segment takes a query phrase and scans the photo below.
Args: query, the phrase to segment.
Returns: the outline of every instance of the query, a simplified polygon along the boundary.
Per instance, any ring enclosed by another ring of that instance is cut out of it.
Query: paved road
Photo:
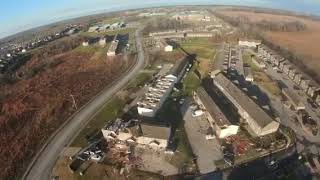
[[[138,72],[138,71],[144,67],[144,54],[141,41],[141,28],[136,31],[136,45],[138,53],[138,57],[137,62],[131,70],[126,74],[122,77],[110,87],[102,91],[99,95],[94,98],[86,105],[79,110],[72,118],[68,120],[68,123],[64,125],[59,129],[55,133],[48,141],[44,148],[37,155],[34,160],[30,165],[23,179],[32,180],[43,180],[50,179],[50,175],[53,167],[60,153],[67,144],[71,142],[71,141],[77,133],[100,108],[117,92],[123,88],[131,78],[135,76]]]

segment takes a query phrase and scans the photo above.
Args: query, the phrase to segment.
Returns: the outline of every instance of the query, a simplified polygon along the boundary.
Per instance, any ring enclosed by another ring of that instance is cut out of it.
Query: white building
[[[254,80],[254,78],[252,74],[251,67],[244,67],[244,74],[245,80],[249,82],[253,82]]]
[[[234,106],[237,110],[242,119],[246,121],[247,125],[245,126],[250,134],[253,136],[262,136],[270,134],[276,132],[278,129],[280,124],[276,121],[275,121],[262,109],[240,89],[221,73],[212,78],[214,84]]]
[[[118,46],[118,42],[120,41],[117,40],[113,40],[115,41],[112,41],[108,50],[107,55],[108,56],[115,56],[116,54],[116,50]]]
[[[255,48],[262,43],[260,42],[262,41],[254,40],[241,39],[238,41],[238,45],[241,46],[251,47]]]
[[[229,136],[235,135],[238,133],[239,127],[240,126],[231,124],[229,120],[227,119],[218,106],[206,92],[202,87],[198,88],[194,94],[194,98],[196,102],[200,105],[201,109],[205,109],[207,117],[209,122],[213,127],[212,127],[215,131],[216,135],[221,139],[225,138]]]
[[[83,43],[82,41],[82,46],[86,47],[87,45],[88,47],[89,43],[88,41],[84,41]]]
[[[106,39],[105,38],[101,38],[99,41],[99,45],[101,46],[105,46],[106,44]]]
[[[173,50],[173,46],[169,45],[167,45],[164,47],[164,51],[167,52],[172,52]]]
[[[148,88],[148,90],[143,99],[137,103],[138,107],[137,108],[139,115],[149,117],[154,117],[165,101],[171,92],[174,86],[174,85],[177,81],[177,77],[173,75],[166,75],[166,76],[159,78],[154,86]]]

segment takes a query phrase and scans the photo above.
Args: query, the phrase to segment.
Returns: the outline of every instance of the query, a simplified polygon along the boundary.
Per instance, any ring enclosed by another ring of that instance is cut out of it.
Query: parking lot
[[[184,119],[185,123],[184,124],[191,147],[193,151],[197,158],[197,163],[200,173],[203,174],[211,172],[216,170],[215,161],[223,159],[223,155],[219,144],[217,139],[207,140],[206,137],[208,130],[210,126],[204,114],[200,116],[196,117],[192,117],[192,110],[187,103],[184,108],[186,108],[184,115]]]

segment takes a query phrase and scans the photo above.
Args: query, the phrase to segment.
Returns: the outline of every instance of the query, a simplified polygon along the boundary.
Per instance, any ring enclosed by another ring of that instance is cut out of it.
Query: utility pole
[[[78,109],[77,106],[74,96],[71,94],[70,95],[72,99],[73,105],[73,107],[76,109]]]

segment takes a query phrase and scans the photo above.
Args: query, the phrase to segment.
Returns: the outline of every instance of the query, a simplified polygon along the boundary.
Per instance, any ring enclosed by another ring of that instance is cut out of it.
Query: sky
[[[0,0],[0,38],[8,36],[25,30],[39,26],[44,25],[63,20],[86,15],[120,10],[140,8],[161,6],[178,5],[204,5],[208,4],[213,5],[234,5],[253,6],[289,10],[309,14],[320,15],[320,0]]]

